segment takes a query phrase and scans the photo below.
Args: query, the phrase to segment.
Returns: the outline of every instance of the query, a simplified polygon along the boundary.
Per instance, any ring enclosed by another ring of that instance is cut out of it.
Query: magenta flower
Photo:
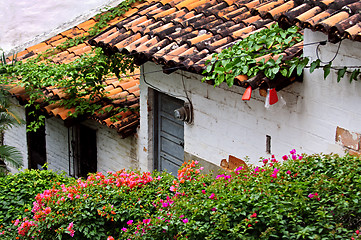
[[[134,220],[129,220],[127,223],[127,225],[132,225],[133,221]]]
[[[281,158],[285,161],[288,160],[288,156],[286,155],[285,155]]]
[[[121,230],[125,232],[127,232],[127,228],[123,227]]]
[[[215,198],[215,194],[213,192],[209,197],[210,199],[214,199]]]
[[[182,220],[184,224],[185,223],[188,223],[188,219],[186,218]]]
[[[70,236],[73,237],[75,232],[75,230],[73,230],[73,222],[69,223],[69,224],[67,228],[68,231]]]
[[[254,170],[254,172],[259,172],[259,170],[260,172],[259,167],[256,167]]]
[[[277,178],[277,174],[279,171],[280,170],[276,168],[273,170],[273,174],[272,172],[271,177],[276,178]]]
[[[202,192],[204,194],[207,192],[203,189]]]
[[[300,154],[298,157],[299,160],[302,160],[303,158],[302,154],[301,156]]]
[[[144,219],[143,222],[145,224],[149,224],[151,220],[152,219]]]
[[[291,171],[289,169],[286,173],[290,175],[291,173]]]
[[[293,149],[290,151],[290,155],[291,153],[292,155],[296,153],[296,151],[297,150]]]

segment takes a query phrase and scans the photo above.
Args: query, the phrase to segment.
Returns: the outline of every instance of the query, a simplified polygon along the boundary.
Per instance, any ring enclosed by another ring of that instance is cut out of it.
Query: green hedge
[[[88,239],[262,239],[348,239],[359,237],[358,230],[361,226],[361,210],[359,202],[361,198],[361,163],[359,159],[351,156],[340,157],[336,155],[319,155],[307,156],[297,155],[294,150],[279,162],[273,158],[263,160],[263,166],[249,169],[238,168],[234,172],[218,175],[216,179],[200,173],[201,167],[194,161],[183,165],[176,179],[166,173],[143,173],[131,171],[122,171],[104,174],[100,173],[91,175],[85,180],[80,179],[69,185],[57,184],[55,188],[49,189],[36,196],[31,215],[14,214],[14,220],[21,215],[10,228],[4,229],[3,236],[7,239]]]
[[[0,178],[0,226],[7,226],[11,224],[11,221],[21,217],[29,216],[35,200],[35,196],[45,190],[53,187],[54,183],[58,182],[63,183],[70,183],[75,179],[67,178],[63,174],[59,174],[52,171],[24,170],[25,171],[15,174],[9,174]]]

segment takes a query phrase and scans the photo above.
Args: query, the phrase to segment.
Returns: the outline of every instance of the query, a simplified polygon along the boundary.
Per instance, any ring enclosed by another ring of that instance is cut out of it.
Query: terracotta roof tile
[[[116,24],[120,22],[124,22],[124,24],[120,24],[119,27],[108,28],[106,32],[94,38],[96,42],[102,41],[104,45],[111,44],[115,46],[119,46],[123,43],[124,47],[132,48],[145,47],[150,38],[148,35],[143,36],[134,32],[150,27],[156,20],[145,17],[139,18],[136,16],[132,18],[127,18],[138,11],[138,7],[143,7],[147,13],[146,6],[150,1],[145,1],[143,4],[135,3],[131,9],[123,15],[112,20],[109,24]],[[132,76],[119,79],[112,77],[105,81],[105,94],[109,99],[104,101],[99,99],[98,103],[104,106],[111,106],[118,109],[126,107],[133,108],[139,106],[139,69]],[[90,19],[51,38],[43,42],[28,48],[17,55],[18,60],[26,60],[37,56],[48,49],[53,49],[71,38],[82,36],[87,36],[89,31],[96,23],[96,19]],[[124,137],[134,133],[139,123],[139,112],[132,110],[128,110],[124,113],[112,112],[107,113],[107,126],[114,128]],[[54,63],[68,63],[80,58],[84,53],[91,53],[91,46],[87,42],[62,50],[57,50],[51,53],[49,57]],[[64,120],[70,119],[69,113],[75,113],[75,108],[67,109],[56,102],[47,106],[44,102],[42,109],[49,115],[58,117]],[[53,86],[45,89],[45,94],[56,99],[64,99],[68,95],[62,90]],[[28,98],[24,88],[16,86],[10,89],[10,92],[22,102],[26,102]],[[103,115],[98,112],[89,117],[101,123]],[[159,41],[154,42],[155,37],[148,47],[156,45]],[[118,118],[111,118],[116,114],[118,114]],[[38,98],[38,102],[43,101]],[[160,3],[157,7],[161,7]],[[152,25],[155,27],[159,25]]]
[[[246,37],[265,28],[269,28],[277,20],[282,27],[288,27],[296,24],[301,27],[306,27],[316,31],[323,31],[336,42],[345,37],[357,41],[361,38],[360,33],[361,20],[359,18],[360,0],[326,0],[322,1],[284,0],[268,0],[264,1],[238,0],[154,0],[138,5],[139,11],[129,15],[117,24],[118,29],[125,29],[129,31],[110,29],[92,40],[91,44],[96,45],[113,52],[120,51],[134,55],[136,64],[142,64],[147,61],[152,61],[163,64],[165,70],[170,66],[176,66],[195,73],[202,73],[205,61],[211,58],[213,53],[218,53],[223,49],[233,46],[237,42]],[[300,55],[302,50],[302,43],[285,51],[286,56]]]

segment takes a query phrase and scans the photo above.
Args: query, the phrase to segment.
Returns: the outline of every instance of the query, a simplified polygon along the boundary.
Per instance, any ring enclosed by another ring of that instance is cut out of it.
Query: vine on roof
[[[119,53],[109,56],[105,55],[101,48],[93,48],[93,51],[89,54],[82,55],[79,59],[69,63],[56,64],[52,62],[52,56],[60,50],[64,50],[68,48],[82,43],[99,33],[106,27],[108,22],[122,15],[129,9],[131,4],[140,0],[124,0],[116,7],[102,14],[96,16],[97,23],[90,30],[87,35],[80,36],[66,41],[55,49],[40,54],[35,58],[22,61],[13,61],[10,63],[6,63],[5,59],[0,59],[0,84],[4,85],[15,84],[24,87],[29,98],[26,107],[35,106],[35,110],[39,110],[42,105],[56,103],[69,109],[75,107],[75,112],[68,115],[75,117],[82,115],[92,115],[102,107],[99,103],[99,100],[103,100],[108,101],[105,99],[104,80],[108,77],[116,75],[120,80],[124,75],[134,71],[135,66],[132,58]],[[45,116],[41,114],[37,116],[37,120],[33,122],[28,126],[28,130],[32,131],[37,129],[44,124]],[[49,92],[49,87],[51,91],[61,91],[66,97],[60,100]],[[122,111],[126,111],[124,107],[119,107],[111,110],[115,114]],[[135,112],[138,109],[130,109]],[[39,113],[31,112],[34,115]],[[37,100],[41,99],[41,103]]]
[[[222,82],[226,82],[229,87],[233,86],[235,77],[242,75],[246,75],[250,77],[256,76],[258,72],[264,72],[265,76],[272,80],[279,72],[286,77],[290,77],[296,69],[297,75],[301,75],[303,68],[308,64],[308,58],[303,58],[295,57],[291,60],[283,61],[283,55],[280,55],[287,49],[304,40],[302,34],[298,33],[298,28],[295,26],[285,30],[281,29],[277,24],[273,24],[269,29],[265,28],[260,31],[250,35],[246,38],[240,41],[228,49],[224,49],[221,53],[213,55],[211,60],[205,64],[208,64],[204,72],[207,76],[203,78],[203,81],[214,80],[216,86],[220,85]],[[267,62],[265,57],[269,54],[271,55]],[[272,58],[272,57],[279,55],[277,58]]]
[[[211,60],[206,61],[207,67],[202,73],[206,75],[201,81],[206,81],[213,80],[216,86],[220,85],[222,82],[226,82],[229,87],[233,86],[235,77],[241,75],[245,75],[249,78],[256,76],[258,72],[263,72],[268,79],[273,80],[279,74],[285,77],[290,77],[295,74],[299,76],[302,74],[304,68],[310,68],[310,73],[319,68],[323,70],[324,74],[324,79],[326,79],[332,69],[337,70],[337,83],[348,73],[350,81],[357,80],[361,73],[359,66],[349,67],[345,66],[339,67],[332,66],[332,61],[322,65],[320,58],[308,64],[311,60],[307,57],[299,56],[295,56],[291,59],[284,60],[282,54],[287,49],[302,41],[304,36],[298,32],[298,28],[294,26],[285,30],[281,29],[277,23],[272,25],[269,29],[264,29],[251,35],[235,44],[231,48],[225,49],[220,54],[214,54]]]

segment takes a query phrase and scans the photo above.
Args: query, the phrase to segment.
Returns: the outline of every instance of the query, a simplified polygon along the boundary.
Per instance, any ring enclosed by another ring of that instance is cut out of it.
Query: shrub
[[[85,180],[80,179],[68,186],[61,184],[38,195],[32,209],[32,217],[18,219],[12,229],[3,233],[9,240],[18,237],[22,239],[147,239],[345,239],[359,236],[357,231],[361,226],[361,210],[359,206],[361,190],[361,163],[359,159],[350,156],[340,157],[336,155],[318,155],[306,156],[298,155],[292,150],[289,156],[284,156],[282,164],[273,158],[263,160],[263,166],[245,169],[241,167],[230,173],[221,174],[214,178],[199,173],[201,169],[194,161],[184,164],[179,171],[177,180],[167,173],[142,173],[131,171],[110,172],[104,175],[100,173],[91,175]]]
[[[51,171],[23,170],[25,171],[15,174],[9,174],[0,178],[0,225],[5,226],[12,225],[11,221],[17,218],[22,218],[26,216],[30,216],[30,212],[36,195],[47,189],[52,188],[55,182],[67,183],[72,180],[64,176],[64,174],[58,174]]]

